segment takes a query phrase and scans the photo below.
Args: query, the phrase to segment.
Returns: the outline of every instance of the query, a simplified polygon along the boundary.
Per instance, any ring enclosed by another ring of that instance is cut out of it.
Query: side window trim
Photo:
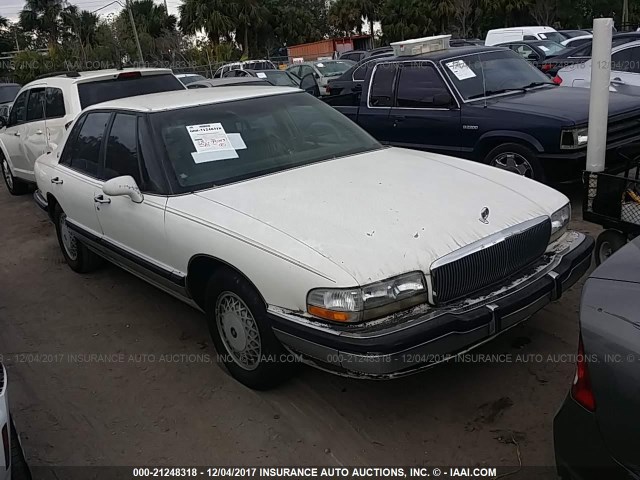
[[[67,162],[67,158],[70,154],[70,152],[81,130],[87,115],[85,114],[80,117],[76,122],[66,141],[58,162],[59,165],[62,165],[70,169],[70,162]]]
[[[398,67],[401,62],[381,62],[376,64],[373,68],[370,76],[368,92],[367,93],[367,108],[372,109],[389,109],[392,107],[395,97],[396,83],[397,85],[399,67]],[[390,96],[391,104],[388,106],[371,106],[371,95],[375,77],[377,69],[382,65],[394,66],[394,76],[392,82]]]
[[[28,90],[28,93],[26,105],[26,112],[24,124],[26,124],[39,121],[43,121],[45,117],[44,107],[46,103],[42,102],[41,109],[42,109],[40,118],[29,118],[29,108],[32,95],[39,94],[41,90],[43,94],[46,94],[46,86],[34,86]]]
[[[139,181],[135,180],[143,193],[145,193],[146,185],[143,185],[145,181],[145,176],[143,172],[143,166],[142,151],[140,143],[139,126],[141,115],[134,112],[122,111],[113,111],[106,128],[104,138],[101,154],[101,158],[99,172],[101,181],[106,181],[105,175],[107,155],[107,147],[113,126],[118,115],[127,115],[135,118],[135,131],[134,135],[136,148],[136,161]]]
[[[26,89],[18,94],[16,97],[16,101],[20,96],[24,95],[25,97],[23,109],[24,109],[24,115],[23,120],[19,122],[11,123],[11,116],[14,111],[14,107],[17,102],[13,102],[9,115],[8,127],[20,126],[26,123],[28,101],[30,89]]]
[[[44,111],[46,119],[52,119],[63,118],[66,114],[67,109],[66,109],[64,92],[59,87],[54,87],[46,86],[45,89],[45,111]],[[47,102],[46,104],[47,93],[50,91],[55,91],[55,90],[59,91],[62,99],[62,107],[63,111],[62,115],[49,115],[47,111]]]

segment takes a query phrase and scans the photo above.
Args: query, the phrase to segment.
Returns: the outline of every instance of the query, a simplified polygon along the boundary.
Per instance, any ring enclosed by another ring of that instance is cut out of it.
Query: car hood
[[[331,160],[197,193],[200,197],[222,205],[261,222],[306,245],[342,268],[361,285],[406,272],[420,270],[427,273],[433,261],[465,246],[504,229],[540,216],[548,216],[569,201],[564,195],[544,185],[513,174],[473,162],[440,155],[396,148],[386,148],[375,151]],[[488,224],[480,221],[481,211],[486,206],[490,211]]]
[[[493,109],[528,114],[536,114],[546,117],[552,117],[562,120],[569,125],[575,124],[577,125],[587,123],[589,114],[590,90],[585,88],[547,87],[530,90],[526,93],[508,95],[497,98],[489,102]],[[609,117],[634,111],[640,113],[640,100],[622,94],[610,93],[609,98]]]

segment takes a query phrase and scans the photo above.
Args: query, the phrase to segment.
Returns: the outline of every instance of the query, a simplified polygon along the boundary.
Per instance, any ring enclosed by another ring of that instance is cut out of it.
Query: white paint
[[[594,19],[593,28],[592,65],[597,68],[591,68],[591,85],[590,98],[587,155],[586,170],[594,172],[604,171],[605,165],[609,99],[610,73],[611,69],[611,47],[613,22],[611,18]]]

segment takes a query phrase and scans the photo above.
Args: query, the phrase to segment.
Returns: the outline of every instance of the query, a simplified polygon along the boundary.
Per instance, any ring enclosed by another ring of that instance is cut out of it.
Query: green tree
[[[64,0],[26,0],[25,6],[19,15],[19,20],[22,27],[25,31],[30,31],[46,39],[49,46],[52,46],[58,43],[61,31],[63,28],[61,20],[61,13],[65,8]]]
[[[186,0],[179,6],[180,24],[181,31],[188,35],[193,35],[202,30],[207,36],[211,43],[215,44],[219,44],[222,38],[227,36],[235,28],[235,24],[228,1],[222,0]]]
[[[390,42],[432,35],[436,33],[436,26],[433,21],[434,16],[433,9],[433,4],[428,0],[386,0],[381,13],[381,18],[384,42]]]
[[[329,21],[336,31],[343,35],[348,36],[350,35],[355,31],[362,33],[362,12],[358,0],[336,0],[331,6],[329,10]]]

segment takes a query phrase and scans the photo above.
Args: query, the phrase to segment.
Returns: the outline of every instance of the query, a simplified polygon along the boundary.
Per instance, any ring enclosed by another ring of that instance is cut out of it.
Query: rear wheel
[[[66,222],[66,215],[58,203],[56,205],[54,215],[54,219],[58,241],[65,260],[71,269],[79,273],[87,273],[93,271],[102,263],[102,258],[90,250],[79,240],[68,226]]]
[[[27,184],[16,178],[13,175],[6,159],[2,153],[0,153],[0,167],[2,175],[8,190],[12,195],[20,195],[24,194],[28,192],[28,184]]]
[[[618,231],[609,229],[599,234],[596,241],[594,254],[596,265],[600,265],[602,263],[627,243],[627,239],[625,235]]]
[[[542,182],[545,178],[544,173],[535,152],[526,146],[515,143],[505,143],[494,148],[487,154],[484,160],[486,164],[529,178]]]
[[[250,388],[261,390],[272,388],[289,378],[294,368],[294,360],[276,338],[267,319],[266,308],[263,301],[255,288],[238,273],[230,269],[220,269],[210,278],[206,291],[206,314],[211,335],[218,354],[219,362],[223,364],[234,378]]]

